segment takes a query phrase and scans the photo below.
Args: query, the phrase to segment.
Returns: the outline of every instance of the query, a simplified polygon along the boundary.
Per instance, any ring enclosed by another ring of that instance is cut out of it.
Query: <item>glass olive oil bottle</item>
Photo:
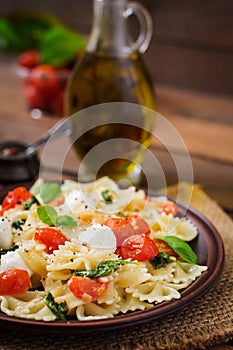
[[[145,149],[150,145],[151,133],[153,126],[150,119],[149,125],[143,106],[155,110],[155,95],[152,82],[142,59],[142,54],[148,47],[152,33],[151,19],[147,11],[138,4],[134,3],[129,7],[126,0],[94,0],[94,15],[93,28],[87,44],[85,53],[75,68],[67,90],[66,115],[72,115],[78,111],[105,103],[113,103],[111,108],[106,113],[114,114],[113,119],[107,119],[106,123],[101,122],[81,135],[76,141],[74,137],[74,147],[80,157],[86,164],[86,170],[97,176],[108,175],[116,180],[127,178],[136,183],[140,182],[139,169],[143,160]],[[116,140],[116,142],[106,143],[106,152],[108,147],[115,148],[115,152],[108,159],[104,158],[97,170],[92,156],[88,161],[87,155],[96,145],[109,140]],[[117,119],[117,108],[114,102],[119,102],[139,105],[138,106],[136,115],[129,115],[123,124],[121,118]],[[133,13],[138,17],[141,29],[137,42],[133,42],[127,30],[127,17]],[[124,146],[120,147],[119,139],[133,140],[127,151]],[[78,114],[74,124],[79,124]],[[87,128],[90,120],[86,117]],[[90,118],[94,118],[92,112]]]

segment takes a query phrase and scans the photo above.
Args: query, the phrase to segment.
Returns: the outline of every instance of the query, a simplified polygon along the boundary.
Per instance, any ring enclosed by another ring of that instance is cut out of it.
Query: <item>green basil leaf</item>
[[[64,216],[59,216],[56,221],[56,223],[58,226],[75,227],[77,226],[77,223],[73,217],[66,215],[62,215]]]
[[[112,203],[112,198],[111,191],[107,189],[107,190],[102,191],[101,194],[104,200],[107,204],[110,203]]]
[[[22,226],[25,224],[26,220],[27,219],[21,219],[14,221],[12,224],[12,226],[14,229],[22,231]]]
[[[60,187],[58,183],[54,183],[46,182],[40,188],[40,189],[39,193],[45,204],[50,202],[57,197],[62,193]]]
[[[93,279],[102,277],[110,275],[110,274],[118,269],[123,265],[128,264],[141,264],[137,262],[133,262],[126,260],[107,260],[105,261],[101,261],[94,269],[86,270],[73,270],[72,273],[77,276],[87,277],[88,278]]]
[[[53,207],[49,206],[42,206],[37,208],[37,213],[41,221],[46,224],[50,226],[55,225],[58,217],[58,215],[56,211]]]
[[[5,50],[10,52],[14,52],[14,51],[18,52],[20,49],[21,44],[20,39],[17,33],[12,26],[9,20],[5,18],[2,18],[0,21],[0,49]]]
[[[41,63],[49,64],[55,67],[61,66],[69,62],[74,59],[79,51],[83,51],[86,45],[86,41],[83,36],[73,31],[62,26],[54,26],[47,31],[43,36],[40,43],[40,59]]]
[[[197,264],[197,256],[188,243],[187,243],[183,240],[177,237],[173,236],[166,236],[162,238],[162,239],[169,244],[169,245],[183,260],[191,264]]]
[[[0,20],[0,49],[10,52],[18,54],[26,50],[31,49],[38,49],[40,40],[50,27],[60,22],[52,15],[47,13],[27,12],[16,12],[9,15],[3,16]]]
[[[24,202],[23,207],[24,210],[29,210],[33,204],[35,204],[40,205],[40,204],[36,197],[33,195],[31,199],[27,202]]]
[[[56,319],[61,320],[66,320],[66,314],[68,313],[68,309],[67,304],[65,301],[60,303],[55,302],[54,298],[51,292],[50,292],[44,297],[44,301],[47,306],[52,312],[56,317]]]
[[[166,266],[169,263],[173,262],[174,260],[171,259],[169,255],[165,252],[161,252],[156,256],[149,260],[154,269],[159,269]]]

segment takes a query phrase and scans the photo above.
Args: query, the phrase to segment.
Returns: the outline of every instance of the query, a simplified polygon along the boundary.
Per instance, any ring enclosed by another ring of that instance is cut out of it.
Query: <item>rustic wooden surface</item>
[[[233,4],[232,0],[213,0],[209,1],[197,0],[137,0],[147,8],[152,16],[154,25],[154,33],[152,41],[145,58],[152,76],[156,83],[183,88],[188,88],[199,91],[229,95],[232,96],[233,86]],[[1,0],[0,13],[4,14],[13,11],[31,10],[40,11],[46,10],[55,14],[73,28],[88,34],[91,28],[92,14],[92,0],[41,0],[36,2],[28,0]]]
[[[190,153],[193,165],[195,181],[201,184],[204,190],[216,200],[225,209],[230,212],[233,211],[233,130],[233,121],[232,117],[233,109],[233,99],[221,97],[217,95],[210,95],[198,93],[187,90],[176,89],[157,85],[158,111],[173,124],[183,139]],[[31,118],[27,110],[23,96],[20,82],[15,73],[14,58],[10,58],[5,55],[0,55],[0,140],[23,140],[28,143],[33,142],[59,119],[55,118],[44,118],[39,120],[35,120]],[[167,153],[163,147],[154,140],[151,149],[153,153],[158,159],[164,170],[168,184],[173,184],[177,181],[176,170],[169,161]],[[78,161],[73,151],[70,151],[66,160],[64,166],[67,171],[76,171]],[[56,167],[56,152],[59,152],[59,142],[55,142],[49,162],[50,169]]]

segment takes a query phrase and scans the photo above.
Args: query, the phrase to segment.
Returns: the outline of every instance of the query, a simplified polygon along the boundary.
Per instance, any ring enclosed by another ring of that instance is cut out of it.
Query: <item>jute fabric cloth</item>
[[[0,322],[0,350],[30,350],[61,350],[65,349],[74,350],[87,350],[91,349],[96,350],[171,350],[176,349],[180,350],[207,349],[209,346],[221,343],[225,343],[233,338],[233,222],[212,199],[207,196],[198,186],[194,186],[191,202],[191,206],[198,210],[212,222],[220,233],[224,242],[225,250],[225,263],[220,278],[211,288],[206,294],[189,305],[180,311],[155,321],[129,328],[125,328],[118,330],[85,334],[81,334],[74,330],[70,331],[59,330],[54,332],[45,330],[39,332],[34,328],[28,330],[26,324],[24,327],[6,322]],[[168,194],[176,198],[177,186],[168,188]],[[181,192],[185,197],[186,191],[190,191],[190,185],[186,184],[182,184]]]

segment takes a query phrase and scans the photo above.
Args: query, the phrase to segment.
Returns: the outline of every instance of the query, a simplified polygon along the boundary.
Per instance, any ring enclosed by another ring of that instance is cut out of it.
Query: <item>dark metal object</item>
[[[17,149],[17,153],[15,155],[11,155],[4,157],[0,158],[0,184],[6,184],[19,182],[24,181],[29,181],[35,179],[39,172],[39,168],[40,164],[38,158],[37,153],[35,152],[28,155],[24,152],[27,147],[27,145],[23,143],[14,141],[8,141],[0,143],[0,152],[7,148],[11,148],[15,147]]]

